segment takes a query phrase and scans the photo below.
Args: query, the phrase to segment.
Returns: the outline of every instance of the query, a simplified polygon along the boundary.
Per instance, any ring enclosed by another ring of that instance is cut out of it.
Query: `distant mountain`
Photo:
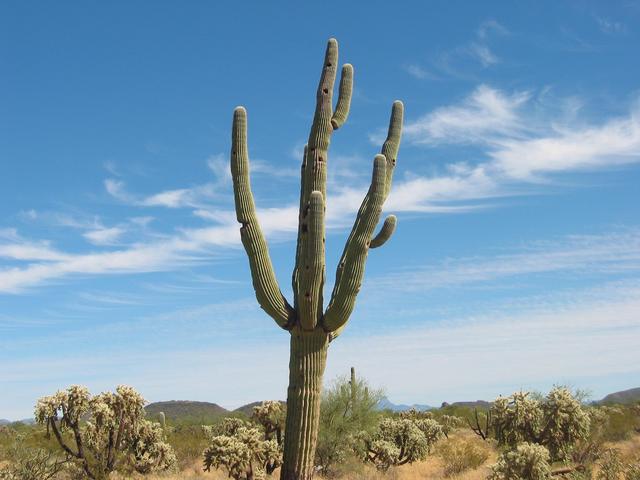
[[[407,405],[403,404],[395,404],[390,401],[387,397],[383,397],[378,404],[377,407],[380,410],[390,410],[396,412],[400,412],[409,410],[413,408],[419,411],[427,411],[435,408],[432,406],[420,404]]]
[[[602,404],[630,404],[640,402],[640,387],[612,393],[607,395],[602,399],[595,403]]]
[[[235,413],[242,413],[249,417],[253,414],[253,407],[258,406],[263,402],[261,401],[257,401],[242,406],[232,411]],[[279,401],[284,405],[287,403],[283,401]]]
[[[36,423],[34,418],[25,418],[27,419],[22,419],[17,421],[13,421],[5,419],[0,419],[0,426],[8,425],[14,423],[20,423],[28,425],[32,425]]]
[[[451,407],[464,407],[473,409],[474,408],[483,409],[487,409],[491,407],[492,403],[484,400],[478,400],[474,401],[460,401],[451,403],[443,402],[440,408]]]
[[[174,400],[151,403],[144,408],[148,416],[156,415],[160,412],[164,412],[167,420],[171,420],[189,418],[202,418],[202,419],[222,416],[230,413],[229,411],[214,403],[195,401],[177,401]]]

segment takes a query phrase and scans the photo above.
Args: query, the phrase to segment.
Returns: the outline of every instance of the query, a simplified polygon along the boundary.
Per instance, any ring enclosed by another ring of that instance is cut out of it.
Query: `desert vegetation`
[[[347,480],[441,478],[504,480],[531,480],[559,478],[574,480],[638,480],[640,473],[640,404],[609,405],[591,404],[565,387],[555,387],[545,395],[522,391],[496,399],[485,409],[451,406],[425,411],[412,410],[397,412],[378,408],[383,391],[372,387],[352,372],[351,376],[336,378],[322,393],[318,443],[313,462],[313,473],[320,478]],[[277,478],[282,467],[286,411],[284,402],[266,401],[254,406],[251,415],[213,416],[207,424],[195,424],[188,414],[177,418],[156,413],[145,414],[143,397],[131,387],[120,386],[114,391],[91,396],[84,387],[73,386],[39,400],[35,408],[35,424],[16,423],[0,427],[0,480],[161,479],[221,479],[250,480]]]

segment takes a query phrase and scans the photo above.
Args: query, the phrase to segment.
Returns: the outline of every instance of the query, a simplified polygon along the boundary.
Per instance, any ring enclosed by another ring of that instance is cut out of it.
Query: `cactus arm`
[[[303,157],[301,167],[301,177],[299,215],[298,232],[296,246],[295,266],[292,275],[292,287],[294,294],[294,309],[298,312],[298,295],[297,295],[299,271],[299,264],[301,260],[300,250],[301,246],[302,221],[300,221],[302,218],[304,207],[303,201],[305,196],[304,192],[305,184],[305,173],[307,157],[308,145],[304,144]]]
[[[361,285],[371,237],[380,217],[385,195],[385,189],[387,161],[383,155],[379,154],[375,156],[372,180],[369,190],[362,203],[355,222],[338,266],[335,284],[330,301],[323,319],[323,328],[328,332],[334,332],[346,323],[355,305],[356,297]]]
[[[301,327],[305,330],[313,330],[317,323],[322,306],[321,293],[324,277],[325,250],[324,227],[324,199],[321,192],[313,191],[310,196],[308,207],[308,230],[300,233],[308,237],[306,243],[308,249],[301,265],[300,294],[298,301],[298,309]]]
[[[397,222],[397,217],[394,215],[389,215],[385,220],[380,230],[376,236],[371,240],[370,244],[370,248],[376,248],[380,247],[386,243],[393,234],[396,228]]]
[[[338,45],[336,39],[330,39],[327,45],[321,77],[318,86],[316,98],[316,106],[312,125],[303,162],[303,173],[299,215],[298,244],[293,277],[294,281],[293,290],[295,298],[294,305],[298,305],[302,292],[299,283],[301,275],[299,269],[307,252],[306,239],[301,233],[308,229],[308,219],[305,214],[311,192],[318,191],[326,198],[326,187],[328,150],[333,129],[331,121],[333,115],[332,100],[338,57]]]
[[[387,137],[380,152],[387,158],[387,175],[385,187],[385,199],[388,197],[390,190],[402,134],[402,128],[404,112],[404,107],[401,101],[396,100],[393,104],[389,124]]]
[[[247,142],[247,118],[244,107],[239,107],[234,110],[232,137],[231,168],[237,220],[242,225],[240,229],[241,239],[248,256],[254,289],[259,304],[282,328],[289,329],[295,319],[295,313],[281,292],[277,282],[269,254],[267,244],[258,222],[253,195],[250,188],[249,165]]]
[[[348,118],[352,94],[353,80],[353,66],[350,64],[345,64],[342,69],[341,75],[341,79],[339,87],[339,95],[335,110],[332,117],[331,122],[333,129],[336,130],[342,126]]]

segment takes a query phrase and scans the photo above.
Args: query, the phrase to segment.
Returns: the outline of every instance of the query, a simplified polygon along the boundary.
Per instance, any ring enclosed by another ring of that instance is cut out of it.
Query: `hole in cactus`
[[[323,157],[319,156],[321,157],[318,157],[318,161],[321,162],[323,162]]]
[[[326,88],[324,88],[323,91],[324,94],[328,94],[328,89]]]
[[[327,67],[331,67],[333,65],[330,63],[331,62],[327,63]]]
[[[310,298],[310,293],[308,292],[305,293],[305,298]]]

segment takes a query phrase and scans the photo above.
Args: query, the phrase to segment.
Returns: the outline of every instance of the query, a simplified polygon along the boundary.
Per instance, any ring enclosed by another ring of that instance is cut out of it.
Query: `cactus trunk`
[[[320,329],[309,332],[296,329],[292,332],[290,344],[290,372],[287,399],[287,417],[285,435],[283,465],[281,471],[281,480],[307,480],[313,477],[316,442],[318,432],[321,394],[323,376],[325,368],[329,339],[328,334]]]
[[[316,108],[302,163],[298,234],[294,271],[292,275],[293,305],[282,295],[270,258],[266,240],[260,228],[250,184],[246,110],[242,107],[235,108],[232,132],[231,164],[237,219],[241,226],[241,239],[248,256],[252,279],[258,302],[280,327],[291,333],[290,379],[288,394],[283,466],[280,480],[306,480],[312,478],[318,429],[322,382],[329,342],[337,338],[345,327],[353,309],[363,278],[365,265],[369,250],[384,245],[395,231],[396,217],[388,216],[378,234],[374,235],[384,203],[389,193],[401,137],[403,106],[399,101],[394,102],[386,140],[379,155],[374,158],[371,184],[359,210],[336,271],[336,279],[330,300],[324,310],[323,291],[325,280],[325,225],[327,166],[331,134],[342,126],[348,117],[352,91],[353,67],[349,64],[343,65],[337,103],[334,110],[332,99],[338,61],[338,45],[334,39],[329,39],[316,96]]]

